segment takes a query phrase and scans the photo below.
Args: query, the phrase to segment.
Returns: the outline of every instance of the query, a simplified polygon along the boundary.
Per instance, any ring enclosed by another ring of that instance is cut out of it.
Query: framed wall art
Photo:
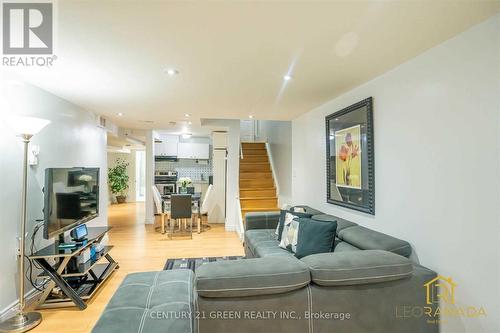
[[[372,99],[371,97],[345,108],[326,117],[326,146],[327,168],[327,202],[344,207],[375,215],[374,143]]]

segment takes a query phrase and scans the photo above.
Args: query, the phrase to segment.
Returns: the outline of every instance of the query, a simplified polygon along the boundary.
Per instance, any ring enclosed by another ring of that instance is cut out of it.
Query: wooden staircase
[[[240,187],[240,198],[241,210],[243,219],[245,218],[245,214],[249,212],[268,211],[279,211],[278,202],[276,190],[265,143],[248,143],[244,142],[242,146],[243,157],[240,161],[240,173],[239,177]]]

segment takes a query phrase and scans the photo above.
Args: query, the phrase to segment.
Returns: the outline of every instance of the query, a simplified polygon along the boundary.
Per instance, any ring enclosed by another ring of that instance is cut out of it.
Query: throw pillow
[[[279,222],[277,228],[277,240],[281,242],[283,232],[286,213],[290,213],[298,217],[311,218],[313,214],[302,212],[295,211],[295,209],[300,210],[304,210],[303,208],[299,207],[296,208],[292,207],[288,209],[282,209],[280,212],[280,217]]]
[[[298,229],[298,236],[295,254],[296,258],[301,258],[313,254],[331,252],[334,243],[337,225],[336,221],[330,221],[326,222],[313,220],[308,218],[299,218],[298,221],[299,226]]]
[[[284,216],[283,211],[287,211],[291,206],[288,204],[283,204],[281,208],[280,213],[279,221],[276,227],[275,234],[277,240],[280,241],[281,239],[281,234],[283,226],[282,221],[284,221]]]
[[[298,224],[294,223],[294,219],[298,218],[298,217],[288,212],[285,215],[283,230],[282,235],[279,246],[285,249],[291,250],[291,248],[290,247],[293,241],[295,232],[298,232]]]
[[[295,217],[288,226],[286,235],[284,234],[283,233],[282,243],[279,245],[291,252],[295,253],[298,240],[299,221]]]

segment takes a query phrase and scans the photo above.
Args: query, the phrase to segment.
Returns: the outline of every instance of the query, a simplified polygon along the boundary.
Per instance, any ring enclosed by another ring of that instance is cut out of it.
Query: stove
[[[155,174],[155,183],[161,195],[167,195],[172,193],[176,193],[177,189],[177,185],[178,175],[176,171],[156,171]]]

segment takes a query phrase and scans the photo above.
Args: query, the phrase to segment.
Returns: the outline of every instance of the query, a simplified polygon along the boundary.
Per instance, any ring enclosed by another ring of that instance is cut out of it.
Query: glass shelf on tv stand
[[[49,278],[45,290],[38,296],[37,308],[47,308],[77,306],[82,310],[86,308],[85,300],[89,300],[119,266],[109,254],[113,246],[109,245],[104,247],[97,257],[77,266],[78,270],[74,272],[68,271],[68,263],[72,258],[77,256],[84,250],[90,247],[92,244],[100,242],[111,227],[88,227],[87,242],[72,248],[59,249],[59,241],[36,252],[29,256],[30,259],[35,261],[42,267],[43,271],[37,278]],[[60,288],[61,292],[55,295],[53,291],[56,286]],[[63,241],[66,243],[72,242],[68,234]],[[108,263],[100,263],[103,258],[107,259]],[[49,260],[53,262],[55,259],[55,263],[50,264]]]
[[[59,241],[56,240],[53,244],[43,248],[33,253],[32,255],[28,256],[30,259],[43,258],[51,258],[71,257],[77,255],[92,244],[99,241],[113,227],[87,227],[88,232],[86,244],[77,246],[73,248],[65,248],[63,249],[59,248]],[[70,236],[66,234],[65,239],[65,243],[69,243],[73,242]]]

